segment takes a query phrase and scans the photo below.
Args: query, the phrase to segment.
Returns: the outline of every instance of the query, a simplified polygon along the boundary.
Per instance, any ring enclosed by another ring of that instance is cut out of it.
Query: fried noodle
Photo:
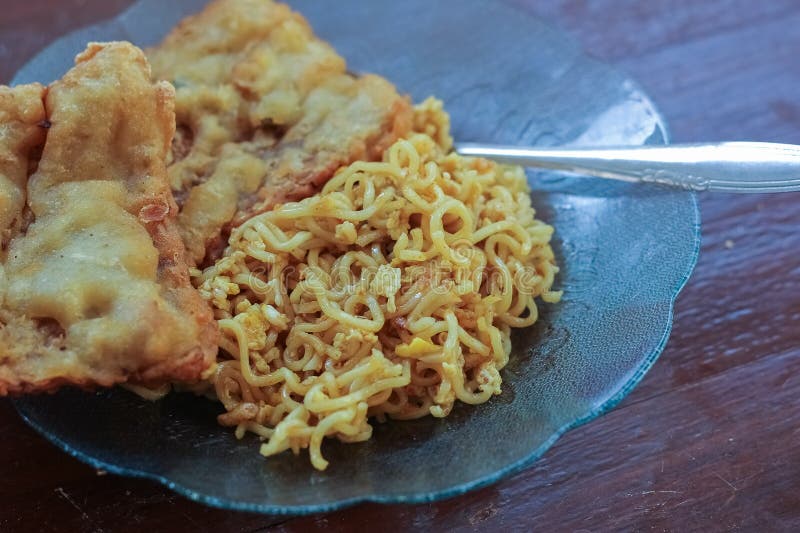
[[[429,100],[416,108],[415,133],[391,145],[380,162],[356,162],[338,171],[319,194],[252,217],[233,231],[223,257],[195,277],[202,296],[213,305],[222,334],[220,359],[209,383],[227,411],[218,418],[222,425],[235,427],[238,438],[251,431],[264,439],[260,452],[266,456],[308,448],[313,467],[324,470],[328,464],[320,451],[324,437],[334,437],[346,442],[364,441],[372,436],[371,418],[413,419],[427,415],[446,417],[456,401],[479,405],[502,391],[499,371],[507,364],[511,349],[510,330],[532,325],[538,318],[536,298],[555,303],[561,294],[551,289],[557,268],[549,242],[554,228],[536,219],[523,169],[450,153],[449,120],[438,101]]]

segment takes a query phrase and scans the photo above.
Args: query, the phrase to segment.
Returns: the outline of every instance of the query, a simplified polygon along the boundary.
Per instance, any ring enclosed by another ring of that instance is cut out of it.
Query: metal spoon
[[[751,193],[800,191],[800,145],[752,142],[728,142],[715,144],[698,144],[600,148],[538,148],[462,143],[456,145],[456,151],[462,155],[484,157],[503,163],[558,170],[579,174],[635,182],[656,183],[698,191],[713,191]]]

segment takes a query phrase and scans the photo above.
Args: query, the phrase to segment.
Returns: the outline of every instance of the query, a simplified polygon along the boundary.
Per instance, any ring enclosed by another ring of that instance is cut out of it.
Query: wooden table
[[[151,482],[100,475],[57,450],[22,423],[8,402],[0,402],[0,530],[149,531],[194,529],[199,531],[330,530],[375,527],[386,529],[519,529],[535,526],[543,530],[650,530],[800,528],[800,194],[742,196],[702,195],[703,245],[698,267],[678,301],[673,335],[663,355],[638,388],[615,411],[565,436],[533,467],[507,480],[462,497],[428,505],[404,506],[363,505],[325,515],[294,518],[262,516],[214,510],[192,503]],[[800,143],[800,3],[795,0],[512,0],[571,32],[591,54],[621,67],[643,84],[669,121],[674,141],[755,140]],[[73,28],[111,16],[129,4],[129,0],[0,0],[0,82],[7,81],[25,60],[53,38]]]

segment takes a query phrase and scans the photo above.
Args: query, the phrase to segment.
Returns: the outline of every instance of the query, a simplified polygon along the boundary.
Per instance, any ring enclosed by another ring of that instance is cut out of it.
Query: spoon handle
[[[559,170],[579,174],[635,182],[656,183],[698,191],[713,191],[751,193],[800,191],[800,145],[753,142],[726,142],[727,143],[597,148],[537,148],[464,143],[455,145],[457,152],[463,155],[489,158],[504,163]]]

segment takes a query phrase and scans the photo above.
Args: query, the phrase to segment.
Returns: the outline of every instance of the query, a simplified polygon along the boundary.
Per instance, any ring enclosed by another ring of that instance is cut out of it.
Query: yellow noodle
[[[479,405],[502,391],[500,371],[509,360],[511,328],[532,325],[539,316],[535,298],[554,303],[561,293],[551,289],[557,269],[549,243],[553,229],[535,218],[523,169],[450,154],[449,119],[437,101],[429,100],[417,108],[414,134],[391,145],[381,162],[357,162],[339,170],[317,195],[253,217],[233,232],[223,257],[205,271],[192,273],[202,295],[214,307],[222,333],[220,361],[210,383],[226,410],[219,423],[236,428],[237,438],[250,431],[265,440],[260,453],[269,455],[308,448],[312,464],[320,470],[328,467],[320,449],[326,436],[353,443],[371,438],[370,417],[406,419],[429,415],[446,417],[456,401]]]

